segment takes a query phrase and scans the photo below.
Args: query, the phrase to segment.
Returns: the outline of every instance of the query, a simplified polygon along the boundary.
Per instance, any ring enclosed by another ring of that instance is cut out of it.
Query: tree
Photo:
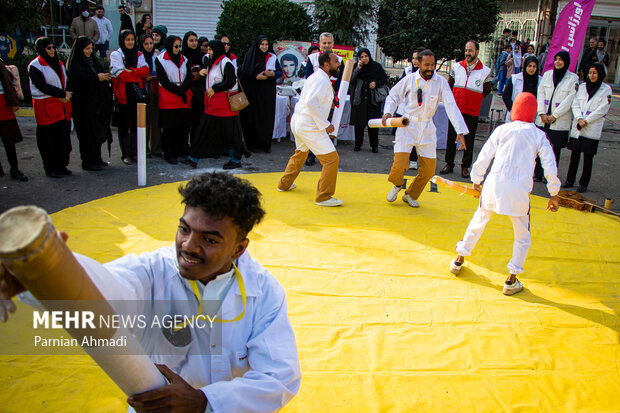
[[[319,33],[324,32],[331,32],[334,36],[337,44],[354,46],[364,42],[368,39],[370,32],[369,22],[374,20],[375,12],[376,0],[315,0],[313,16],[318,26]]]
[[[217,33],[223,33],[227,35],[234,46],[235,53],[241,60],[248,49],[254,42],[259,35],[267,35],[270,41],[277,40],[287,40],[310,41],[311,37],[311,28],[312,22],[304,7],[288,0],[225,0],[222,5],[223,10],[217,25]]]
[[[19,30],[26,32],[31,31],[38,32],[40,26],[44,20],[44,9],[42,9],[43,0],[2,0],[0,3],[0,31],[9,31],[13,32]]]
[[[457,1],[435,0],[381,0],[378,12],[378,43],[383,49],[384,53],[398,60],[409,58],[414,48],[423,46],[433,51],[437,59],[443,58],[450,59],[462,56],[462,51],[467,40],[472,39],[482,42],[489,40],[495,28],[500,8],[499,0],[461,0]]]

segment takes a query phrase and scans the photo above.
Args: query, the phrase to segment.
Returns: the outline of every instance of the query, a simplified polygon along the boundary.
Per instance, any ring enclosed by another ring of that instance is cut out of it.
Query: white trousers
[[[509,216],[513,225],[514,234],[513,255],[507,267],[511,274],[520,274],[524,272],[523,267],[531,242],[531,237],[529,225],[529,215],[523,216]],[[470,256],[476,244],[480,238],[485,228],[491,217],[495,214],[493,211],[485,209],[479,206],[470,222],[462,240],[457,243],[456,252],[462,256]]]

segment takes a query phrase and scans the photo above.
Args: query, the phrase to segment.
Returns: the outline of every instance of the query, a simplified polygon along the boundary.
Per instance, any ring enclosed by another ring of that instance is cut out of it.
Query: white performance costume
[[[323,70],[319,69],[312,74],[306,81],[293,115],[291,119],[291,130],[295,137],[296,149],[302,152],[306,152],[310,150],[316,155],[323,155],[336,151],[332,141],[325,130],[330,124],[328,120],[329,113],[333,102],[334,94],[331,82],[327,73]]]
[[[553,196],[558,194],[560,187],[554,153],[544,133],[532,123],[517,120],[497,127],[484,145],[471,171],[471,179],[474,184],[481,184],[492,160],[493,166],[485,181],[480,198],[480,204],[469,224],[463,239],[457,243],[456,252],[462,256],[469,256],[483,232],[486,225],[493,214],[508,215],[513,223],[514,235],[513,255],[507,267],[512,275],[523,273],[523,267],[531,242],[529,226],[529,194],[532,189],[535,160],[538,155],[544,169],[549,193]]]
[[[210,334],[211,328],[191,328],[191,342],[183,347],[176,347],[157,329],[145,329],[140,341],[154,363],[165,364],[190,384],[204,392],[208,400],[208,412],[268,412],[281,409],[299,391],[301,374],[294,334],[288,316],[285,291],[275,278],[246,252],[238,260],[237,266],[241,275],[247,300],[243,317],[237,321],[221,323],[221,334]],[[171,246],[138,255],[131,254],[102,265],[88,257],[74,254],[106,300],[128,300],[132,303],[143,304],[144,308],[138,310],[138,314],[148,314],[153,312],[154,303],[193,303],[195,313],[187,316],[193,317],[198,309],[198,300],[189,281],[179,274],[175,247]],[[244,312],[242,291],[233,271],[219,276],[203,287],[198,283],[204,314],[215,314],[204,310],[210,306],[213,311],[214,300],[221,299],[221,319],[232,320]],[[19,297],[28,303],[29,298],[25,292]]]
[[[436,159],[436,129],[432,119],[440,102],[444,104],[449,119],[458,134],[467,134],[469,131],[459,110],[447,81],[435,72],[428,82],[423,78],[418,70],[400,80],[390,91],[385,103],[384,113],[394,114],[398,109],[402,115],[410,119],[410,124],[406,127],[398,128],[396,132],[396,141],[393,152],[410,153],[413,146],[416,146],[418,155],[422,157]],[[417,89],[422,89],[422,105],[418,105],[417,94]]]

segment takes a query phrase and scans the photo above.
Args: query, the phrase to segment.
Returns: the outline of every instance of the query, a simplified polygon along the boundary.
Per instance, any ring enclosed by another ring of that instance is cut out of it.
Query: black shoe
[[[0,166],[0,177],[4,176],[5,174],[5,173],[1,165]]]
[[[354,148],[355,153],[356,152],[359,152],[361,150],[361,146],[357,146],[357,144]]]
[[[445,174],[452,173],[454,169],[454,166],[449,164],[447,164],[440,170],[440,174],[444,175]]]
[[[542,177],[534,176],[533,179],[534,182],[542,182],[543,177],[542,179]]]
[[[190,165],[191,161],[188,157],[183,157],[178,159],[179,162],[186,165]]]
[[[378,147],[372,147],[372,153],[378,153]]]
[[[252,153],[251,151],[250,151],[246,148],[245,148],[243,153],[243,157],[244,156],[247,158],[251,157]]]
[[[53,178],[59,179],[57,178],[62,178],[62,175],[59,173],[55,171],[50,171],[52,172],[46,172],[46,176]]]
[[[229,170],[234,169],[241,168],[241,163],[239,162],[235,162],[231,160],[228,161],[223,167],[224,170]]]
[[[95,164],[91,166],[82,166],[82,169],[88,171],[100,171],[103,169],[101,165],[99,164]]]
[[[166,161],[170,164],[174,165],[178,164],[178,162],[177,158],[165,158]]]
[[[579,185],[577,191],[579,193],[583,193],[587,191],[587,187],[582,185]]]
[[[11,178],[21,182],[25,182],[28,181],[28,178],[18,169],[11,168],[10,170],[10,174]]]
[[[563,185],[562,183],[562,188],[570,188],[574,186],[574,182],[568,181],[566,181]]]
[[[316,158],[314,157],[308,157],[306,160],[305,165],[307,166],[311,166],[315,164],[316,162]]]
[[[72,171],[70,170],[66,167],[64,169],[60,170],[60,173],[63,175],[71,176],[72,175]]]
[[[99,165],[104,168],[109,166],[110,164],[110,162],[105,161],[101,161]]]
[[[262,150],[266,153],[270,153],[272,152],[271,148],[267,148]]]

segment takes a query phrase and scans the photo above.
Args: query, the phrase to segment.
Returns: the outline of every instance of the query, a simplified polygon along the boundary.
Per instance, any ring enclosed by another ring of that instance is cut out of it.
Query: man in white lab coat
[[[411,207],[419,207],[417,200],[427,183],[435,173],[436,161],[436,131],[432,118],[440,102],[444,104],[449,119],[457,132],[456,143],[465,147],[464,134],[468,134],[468,129],[460,112],[448,83],[444,78],[435,72],[435,55],[429,50],[423,50],[418,55],[420,66],[419,70],[404,77],[392,88],[385,102],[383,120],[384,125],[400,105],[403,115],[411,120],[408,127],[398,128],[395,136],[396,140],[394,147],[394,161],[388,179],[394,186],[387,195],[388,202],[396,201],[399,191],[403,188],[405,171],[409,169],[409,154],[415,145],[418,154],[419,170],[417,175],[401,199]]]
[[[135,331],[145,350],[170,383],[164,387],[129,397],[128,402],[136,411],[230,412],[269,412],[280,409],[299,391],[301,375],[294,334],[288,317],[285,291],[275,278],[249,255],[247,234],[265,215],[258,190],[248,182],[225,173],[211,173],[196,177],[179,190],[186,208],[178,224],[175,245],[139,255],[130,254],[102,266],[90,258],[76,254],[77,258],[106,299],[132,303],[140,308],[137,314],[145,314],[162,303],[169,306],[165,314],[178,314],[179,307],[191,305],[191,314],[182,314],[190,318],[200,314],[219,316],[214,328],[193,328],[189,325]],[[12,301],[2,301],[20,291],[9,288],[17,281],[0,265],[0,316],[6,317],[6,308]]]
[[[512,122],[496,128],[483,147],[472,169],[471,178],[475,189],[481,192],[479,206],[470,222],[463,239],[456,244],[457,257],[450,264],[451,273],[458,274],[464,261],[464,257],[471,254],[486,225],[494,213],[509,216],[513,224],[514,236],[513,256],[508,265],[509,274],[502,291],[504,295],[512,295],[523,290],[523,284],[515,277],[524,271],[523,267],[531,242],[529,211],[530,211],[529,195],[533,185],[532,175],[534,170],[536,156],[540,157],[548,183],[547,187],[551,197],[547,206],[548,211],[557,212],[559,205],[557,196],[560,186],[553,150],[544,133],[534,125],[537,109],[537,101],[533,94],[525,92],[518,95],[513,104],[511,115]],[[480,185],[492,161],[493,165],[482,189]]]
[[[283,192],[291,190],[296,187],[294,182],[299,174],[310,151],[314,153],[322,165],[321,177],[318,183],[315,203],[320,206],[334,207],[342,205],[342,200],[333,198],[335,191],[339,160],[335,147],[328,134],[334,131],[334,127],[327,118],[334,102],[334,93],[329,76],[337,76],[340,64],[337,55],[330,51],[324,51],[319,56],[320,69],[313,73],[306,81],[293,115],[291,119],[291,130],[295,137],[296,147],[295,153],[290,158],[285,171],[277,187],[278,191]]]

